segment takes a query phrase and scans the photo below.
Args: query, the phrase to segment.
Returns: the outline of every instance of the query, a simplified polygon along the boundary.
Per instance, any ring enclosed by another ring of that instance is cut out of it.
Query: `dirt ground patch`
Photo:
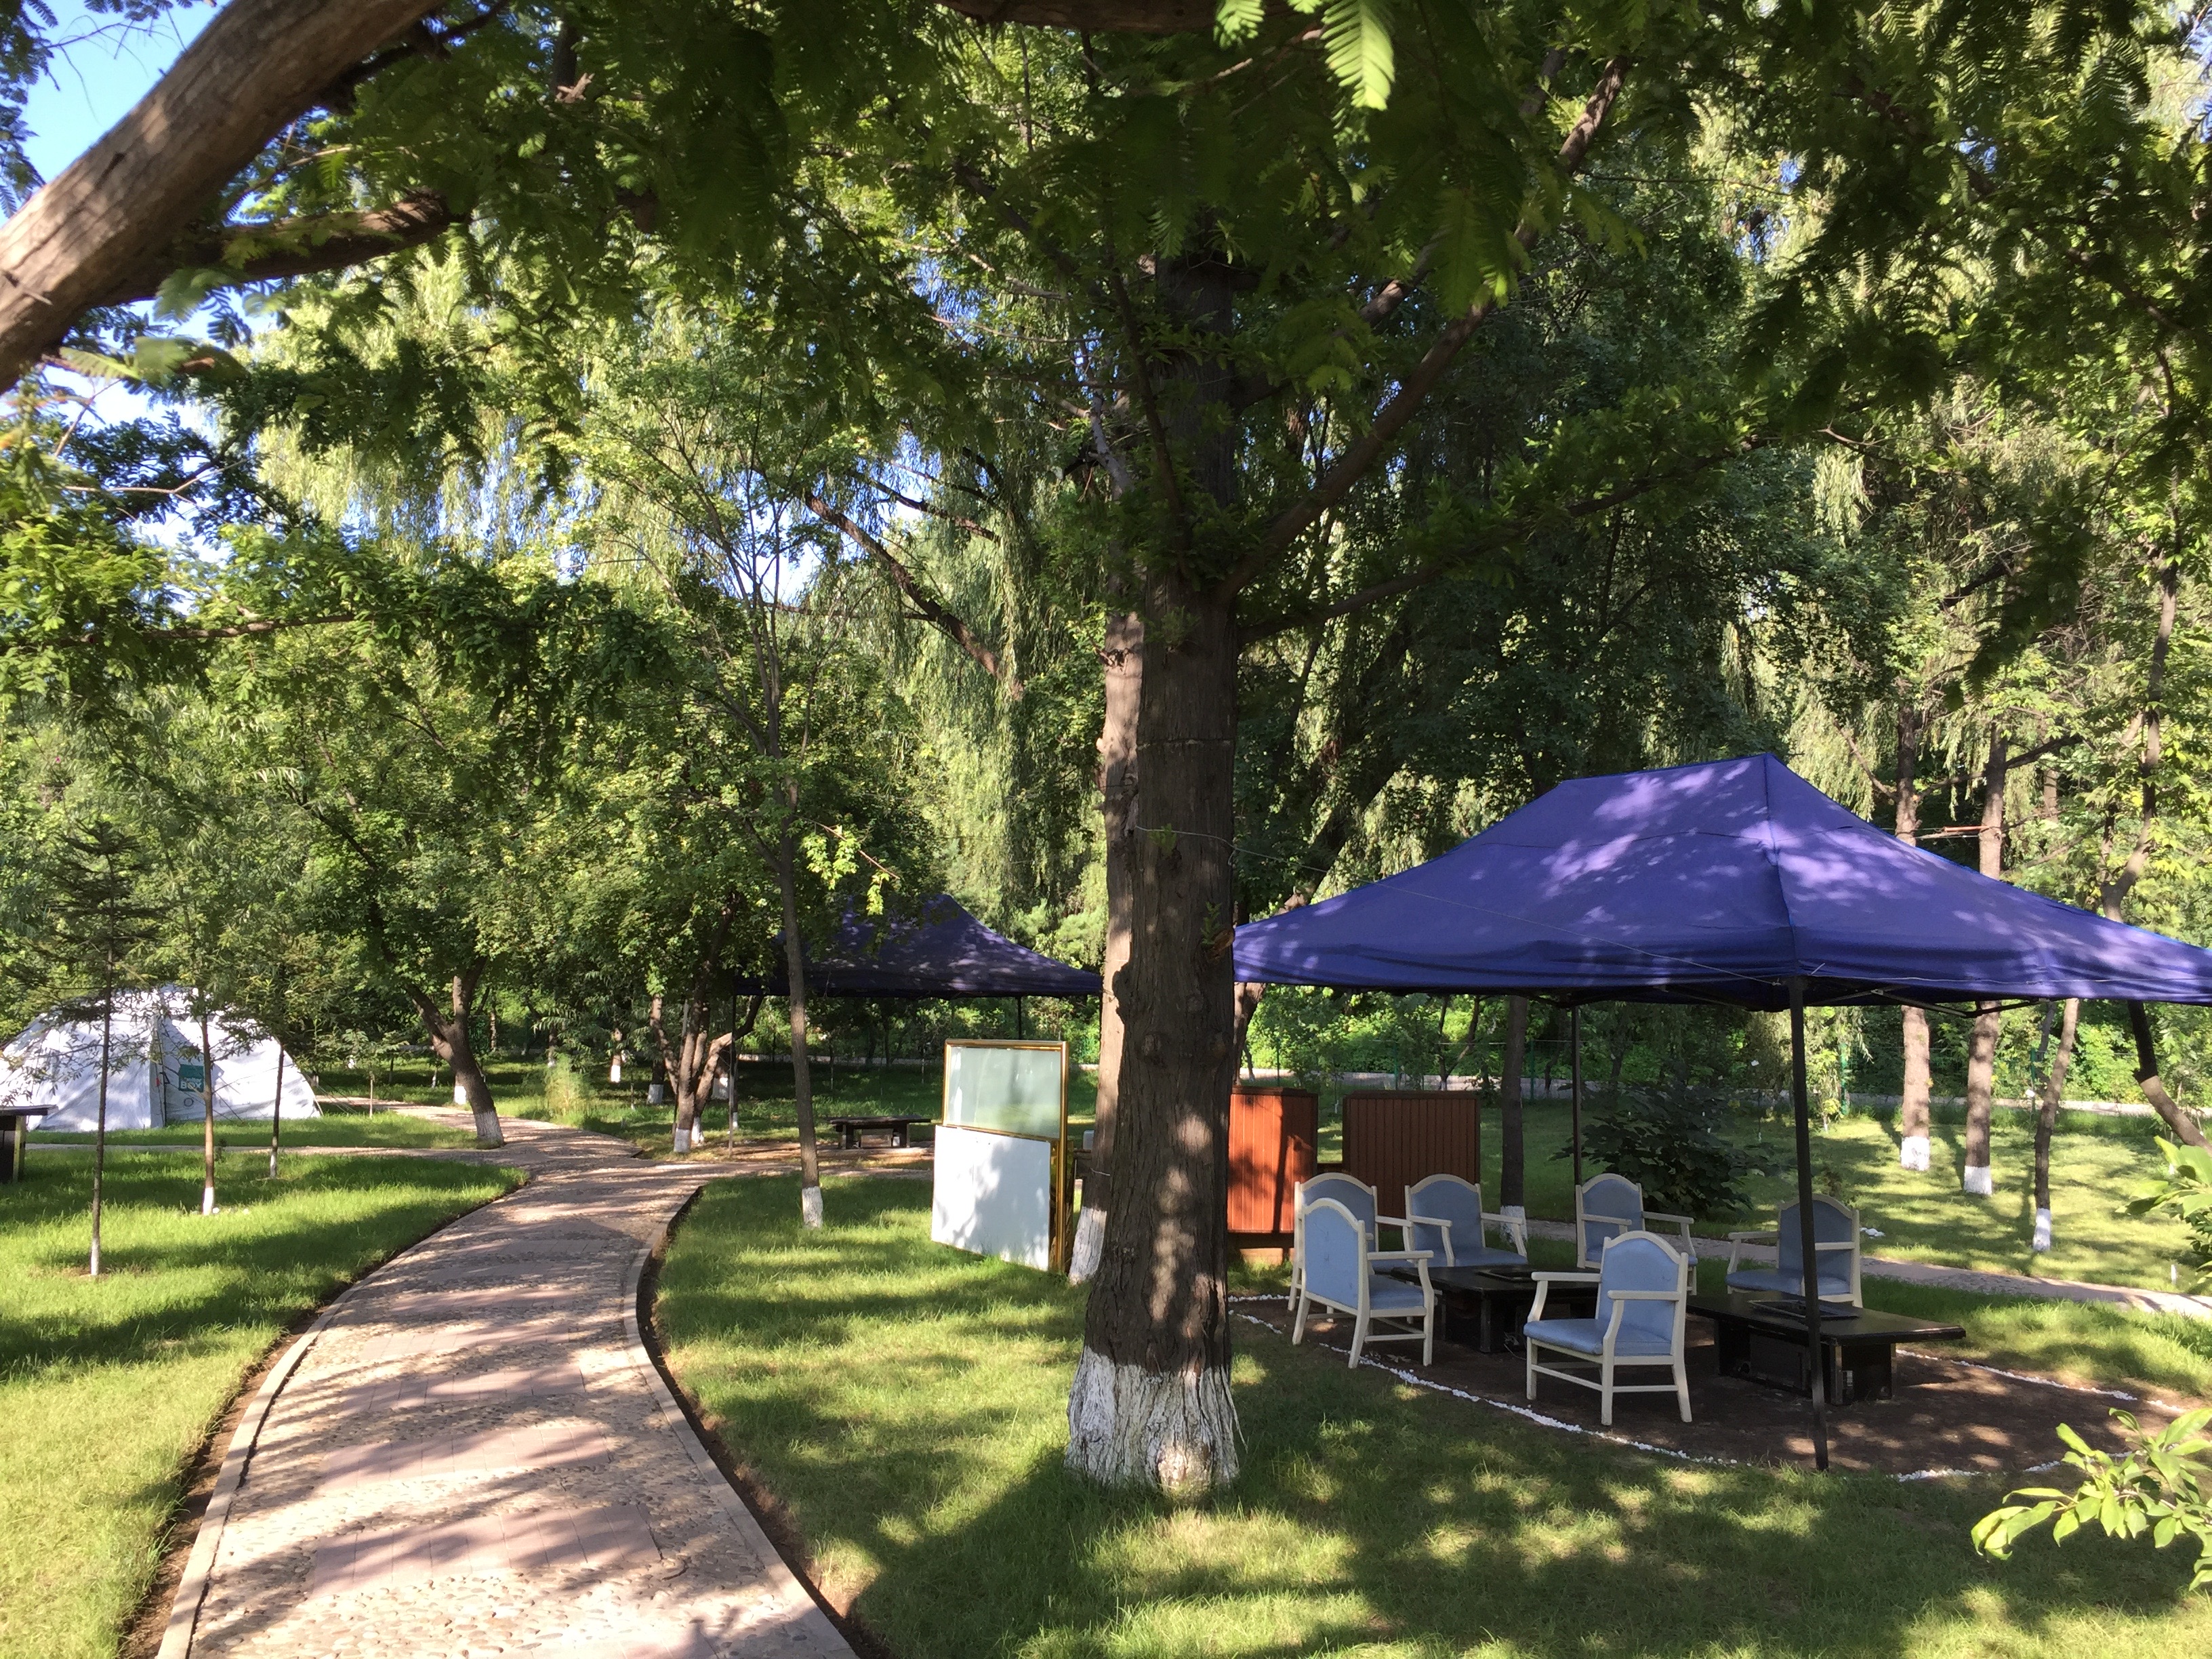
[[[2173,1394],[2139,1396],[2117,1389],[2094,1389],[1950,1359],[1905,1347],[1898,1352],[1892,1398],[1830,1407],[1827,1424],[1833,1467],[1905,1476],[1950,1473],[2014,1474],[2047,1464],[2060,1455],[2057,1425],[2068,1423],[2093,1444],[2118,1448],[2109,1414],[2113,1407],[2130,1411],[2147,1425],[2160,1425],[2201,1403]],[[1711,1322],[1692,1315],[1688,1324],[1686,1354],[1692,1421],[1681,1423],[1672,1394],[1619,1395],[1610,1431],[1601,1426],[1597,1392],[1544,1377],[1534,1404],[1526,1399],[1524,1360],[1519,1353],[1492,1356],[1439,1339],[1433,1365],[1421,1367],[1418,1344],[1370,1345],[1364,1356],[1419,1385],[1465,1396],[1473,1409],[1503,1407],[1563,1430],[1605,1436],[1664,1453],[1739,1463],[1809,1465],[1814,1455],[1808,1402],[1801,1396],[1743,1379],[1718,1376]],[[1287,1337],[1291,1321],[1281,1296],[1237,1297],[1233,1312]],[[1304,1345],[1343,1354],[1348,1348],[1351,1322],[1309,1321]],[[1631,1373],[1630,1381],[1661,1381],[1666,1372]]]

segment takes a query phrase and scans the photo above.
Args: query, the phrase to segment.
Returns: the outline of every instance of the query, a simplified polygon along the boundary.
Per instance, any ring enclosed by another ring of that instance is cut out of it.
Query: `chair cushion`
[[[1786,1273],[1778,1268],[1746,1268],[1728,1274],[1725,1280],[1728,1289],[1748,1292],[1802,1296],[1802,1274],[1793,1271]],[[1823,1297],[1848,1297],[1850,1289],[1848,1275],[1823,1273],[1817,1282]]]
[[[1603,1351],[1604,1327],[1593,1318],[1544,1319],[1526,1324],[1523,1334],[1526,1341],[1598,1358]],[[1671,1356],[1671,1341],[1623,1329],[1615,1349],[1616,1358],[1634,1355]]]
[[[1422,1292],[1418,1285],[1372,1273],[1370,1277],[1369,1304],[1371,1312],[1420,1312],[1425,1305]]]

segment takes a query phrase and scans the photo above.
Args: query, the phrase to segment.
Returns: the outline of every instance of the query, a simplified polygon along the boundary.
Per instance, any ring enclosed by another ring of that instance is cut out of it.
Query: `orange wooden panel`
[[[1293,1229],[1295,1185],[1313,1175],[1318,1124],[1318,1098],[1303,1089],[1239,1087],[1231,1092],[1230,1117],[1227,1228],[1231,1234],[1270,1235],[1289,1234]]]
[[[1343,1165],[1346,1172],[1376,1188],[1382,1212],[1394,1215],[1402,1209],[1405,1188],[1433,1174],[1449,1173],[1479,1184],[1481,1178],[1480,1095],[1474,1091],[1404,1091],[1348,1092],[1343,1098]]]

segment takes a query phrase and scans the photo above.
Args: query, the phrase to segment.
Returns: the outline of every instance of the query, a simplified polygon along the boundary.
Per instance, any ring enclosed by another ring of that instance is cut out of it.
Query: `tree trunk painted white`
[[[1191,1495],[1233,1481],[1239,1469],[1239,1429],[1225,1364],[1164,1373],[1115,1362],[1086,1346],[1080,1358],[1071,1394],[1069,1464],[1109,1485],[1154,1486],[1172,1495]]]
[[[201,1214],[204,1217],[216,1213],[216,1063],[211,1044],[208,1009],[203,1001],[198,1019],[201,1042],[204,1113],[204,1187]]]

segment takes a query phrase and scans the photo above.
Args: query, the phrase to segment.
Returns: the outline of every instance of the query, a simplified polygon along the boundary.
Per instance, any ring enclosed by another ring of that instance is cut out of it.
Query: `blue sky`
[[[217,9],[204,0],[193,0],[144,27],[127,29],[114,19],[88,14],[82,4],[64,1],[53,6],[57,21],[53,39],[71,43],[59,54],[27,104],[27,124],[36,135],[27,148],[43,177],[52,178],[106,131],[149,88]]]

